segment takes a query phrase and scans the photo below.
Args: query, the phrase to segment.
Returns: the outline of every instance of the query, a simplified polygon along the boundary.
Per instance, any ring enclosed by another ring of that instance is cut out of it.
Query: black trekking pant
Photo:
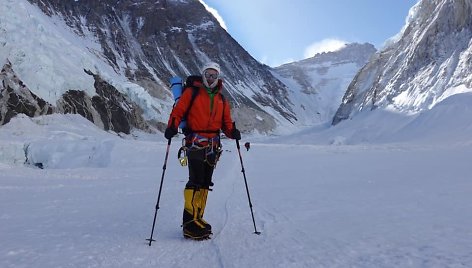
[[[209,187],[213,185],[212,178],[216,156],[216,154],[211,152],[206,148],[205,149],[193,150],[188,150],[187,155],[188,159],[189,179],[186,185],[186,188],[200,188],[209,189]]]

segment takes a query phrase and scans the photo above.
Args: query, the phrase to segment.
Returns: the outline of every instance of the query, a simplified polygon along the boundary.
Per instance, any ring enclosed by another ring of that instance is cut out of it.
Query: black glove
[[[178,133],[177,129],[173,127],[167,127],[164,134],[165,138],[169,140],[170,139]]]
[[[233,128],[232,132],[231,133],[231,138],[237,140],[241,140],[241,135],[240,131],[237,128]]]

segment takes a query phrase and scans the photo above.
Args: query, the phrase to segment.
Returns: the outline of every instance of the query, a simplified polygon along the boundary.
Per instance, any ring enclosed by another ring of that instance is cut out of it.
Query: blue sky
[[[419,0],[276,0],[236,0],[232,1],[224,0],[199,0],[216,11],[216,15],[227,30],[253,57],[269,66],[276,66],[291,61],[304,59],[314,54],[337,46],[341,43],[347,42],[372,43],[378,50],[387,39],[400,32],[405,22],[409,9]]]

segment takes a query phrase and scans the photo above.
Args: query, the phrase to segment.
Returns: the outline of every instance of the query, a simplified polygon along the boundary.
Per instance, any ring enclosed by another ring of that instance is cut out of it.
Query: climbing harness
[[[207,138],[199,135],[195,133],[193,133],[182,139],[182,146],[178,152],[178,157],[179,161],[182,166],[188,166],[188,155],[187,157],[189,151],[195,151],[204,150],[204,160],[207,164],[216,168],[216,165],[221,155],[222,151],[222,145],[220,141],[220,134],[212,138]]]

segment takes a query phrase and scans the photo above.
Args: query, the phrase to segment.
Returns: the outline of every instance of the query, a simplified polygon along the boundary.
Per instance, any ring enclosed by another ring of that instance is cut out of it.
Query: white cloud
[[[207,5],[203,0],[199,0],[201,4],[202,3],[203,4],[207,11],[211,13],[219,23],[221,27],[228,31],[226,24],[223,19],[221,15],[219,14],[217,10]]]
[[[342,40],[334,39],[325,39],[318,42],[316,42],[312,44],[306,48],[304,54],[304,58],[309,58],[319,53],[326,52],[331,52],[336,51],[344,47],[348,42]]]

